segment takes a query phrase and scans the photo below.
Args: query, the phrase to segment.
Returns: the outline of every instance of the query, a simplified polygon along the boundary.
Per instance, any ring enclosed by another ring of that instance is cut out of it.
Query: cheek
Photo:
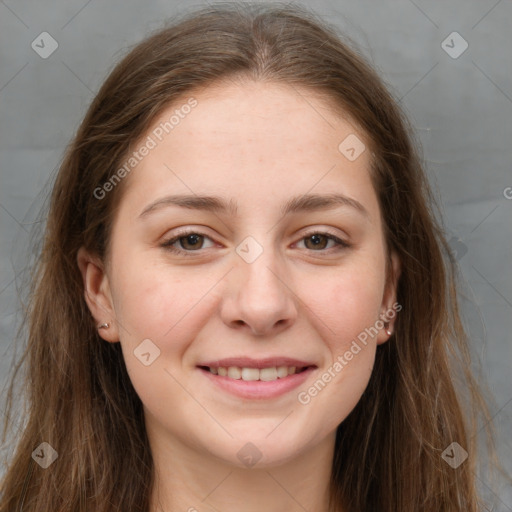
[[[353,264],[341,269],[337,275],[333,277],[323,290],[316,288],[314,301],[324,304],[321,310],[323,320],[328,327],[326,339],[330,340],[331,350],[344,351],[347,345],[362,332],[375,325],[381,312],[382,300],[384,289],[384,265],[379,258],[371,257],[364,262],[363,258]]]
[[[117,320],[120,325],[120,340],[126,367],[133,385],[142,402],[158,417],[168,416],[169,396],[177,403],[187,398],[178,382],[173,376],[179,374],[184,354],[202,326],[202,319],[210,317],[204,312],[208,302],[203,295],[215,284],[210,277],[187,271],[180,267],[173,268],[156,260],[149,261],[145,258],[134,253],[126,252],[122,257],[118,257],[116,271],[112,274],[115,292],[114,299]],[[143,354],[149,353],[145,362]]]
[[[190,271],[183,267],[172,267],[158,258],[149,260],[143,252],[127,251],[118,256],[113,267],[114,299],[117,317],[125,329],[124,339],[154,338],[155,342],[170,336],[175,337],[175,331],[181,329],[181,324],[186,324],[209,284],[208,279]]]
[[[343,421],[357,404],[369,381],[373,367],[376,349],[377,323],[381,309],[384,281],[384,260],[376,256],[360,257],[342,268],[334,279],[322,289],[314,288],[315,292],[311,297],[312,303],[316,303],[316,312],[321,318],[323,336],[329,358],[311,387],[301,390],[303,394],[299,396],[299,403],[306,405],[310,404],[317,410],[330,411],[325,427],[326,431]]]
[[[316,414],[323,419],[321,423],[321,429],[324,435],[336,428],[355,408],[368,384],[373,368],[376,350],[376,334],[375,325],[380,311],[381,297],[380,280],[377,275],[370,272],[366,274],[352,274],[343,276],[329,288],[323,302],[325,307],[322,312],[323,336],[327,352],[324,365],[307,388],[302,388],[297,395],[298,401],[310,414]]]

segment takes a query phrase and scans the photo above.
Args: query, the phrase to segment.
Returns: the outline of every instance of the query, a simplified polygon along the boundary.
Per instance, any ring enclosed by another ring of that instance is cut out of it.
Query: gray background
[[[491,409],[499,436],[499,451],[505,465],[512,472],[512,369],[512,269],[512,162],[512,0],[393,1],[316,1],[307,4],[327,21],[341,28],[360,46],[407,111],[421,141],[425,163],[443,208],[446,230],[458,259],[464,293],[461,298],[465,321],[472,338],[473,352],[482,360],[482,371],[496,400]],[[173,1],[72,0],[44,1],[7,0],[0,2],[0,340],[0,384],[4,388],[14,352],[13,337],[20,320],[19,289],[29,257],[29,234],[37,225],[39,210],[48,191],[48,182],[92,98],[114,63],[125,53],[126,48],[161,26],[163,19],[199,4]],[[512,511],[512,488],[504,482],[490,483],[485,473],[479,475],[482,488],[497,501],[494,510]],[[41,32],[48,32],[58,43],[57,51],[44,60],[31,46],[33,40],[41,46]],[[453,59],[464,42],[448,35],[456,30],[469,45],[465,52]]]

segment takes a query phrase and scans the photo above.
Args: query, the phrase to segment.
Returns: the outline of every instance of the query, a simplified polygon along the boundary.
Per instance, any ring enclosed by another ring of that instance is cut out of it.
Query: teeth
[[[229,367],[228,370],[227,376],[233,379],[240,379],[241,377],[241,372],[240,368],[236,367]]]
[[[210,372],[216,375],[227,377],[237,380],[252,381],[274,381],[279,378],[283,378],[296,373],[297,368],[293,366],[291,367],[284,366],[264,368],[260,369],[256,368],[249,368],[245,367],[243,368],[233,366],[227,367],[209,368]]]
[[[255,381],[259,379],[260,377],[260,370],[256,368],[242,368],[241,371],[241,376],[242,380],[247,381]]]
[[[260,369],[259,374],[260,380],[265,381],[272,381],[277,379],[278,378],[277,373],[277,371],[276,367],[270,367],[272,368],[268,368]]]
[[[284,366],[281,366],[277,367],[277,377],[280,378],[286,377],[288,374],[288,367]]]

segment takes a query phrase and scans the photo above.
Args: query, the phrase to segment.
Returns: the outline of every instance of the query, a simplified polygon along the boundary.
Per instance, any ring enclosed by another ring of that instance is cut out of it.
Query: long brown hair
[[[28,405],[24,426],[3,481],[0,511],[148,511],[154,476],[154,470],[146,433],[142,406],[127,373],[119,343],[111,344],[100,339],[84,298],[84,290],[76,259],[80,246],[106,259],[112,216],[122,194],[122,184],[98,201],[93,192],[113,177],[126,156],[163,110],[180,98],[220,80],[238,78],[279,82],[315,90],[357,122],[370,139],[372,155],[371,177],[380,203],[388,249],[396,251],[402,264],[396,299],[402,306],[391,340],[378,347],[373,374],[360,402],[338,428],[331,486],[331,511],[362,512],[458,511],[475,512],[481,509],[474,479],[476,459],[474,414],[468,414],[453,378],[457,367],[472,404],[484,410],[481,397],[471,372],[467,338],[458,313],[455,264],[443,234],[441,220],[407,123],[396,102],[364,59],[331,27],[304,8],[264,4],[222,4],[188,13],[138,45],[116,66],[97,94],[65,155],[53,187],[42,250],[35,270],[26,321],[27,347],[15,370],[9,390],[7,416],[11,416],[14,380],[20,368],[26,368],[25,401]],[[468,452],[469,458],[454,470],[440,455],[455,441]],[[58,452],[58,460],[43,470],[31,455],[45,441]],[[4,424],[4,443],[8,424]]]

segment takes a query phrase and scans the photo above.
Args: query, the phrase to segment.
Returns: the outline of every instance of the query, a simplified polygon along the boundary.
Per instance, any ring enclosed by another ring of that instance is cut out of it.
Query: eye
[[[339,250],[350,247],[350,244],[347,243],[331,233],[318,231],[314,231],[304,235],[304,236],[299,243],[303,241],[305,242],[306,249],[311,250],[315,252],[326,252],[321,250],[323,250],[329,242],[334,242],[334,246],[331,246],[330,249]],[[309,241],[313,243],[308,244]]]
[[[202,248],[202,242],[206,239],[210,239],[207,235],[194,231],[188,230],[190,231],[184,231],[179,233],[170,239],[161,244],[161,247],[175,253],[188,255],[189,252],[195,252]],[[183,249],[174,246],[179,242],[179,243]]]
[[[174,253],[186,256],[191,256],[191,253],[196,252],[203,248],[203,243],[205,239],[212,240],[207,235],[196,231],[188,230],[180,232],[168,240],[162,243],[161,247]],[[313,231],[303,236],[298,243],[305,241],[306,249],[315,252],[325,252],[326,245],[330,242],[333,242],[334,246],[329,247],[335,251],[350,247],[349,244],[331,233],[318,231]],[[182,247],[175,247],[177,243]]]

